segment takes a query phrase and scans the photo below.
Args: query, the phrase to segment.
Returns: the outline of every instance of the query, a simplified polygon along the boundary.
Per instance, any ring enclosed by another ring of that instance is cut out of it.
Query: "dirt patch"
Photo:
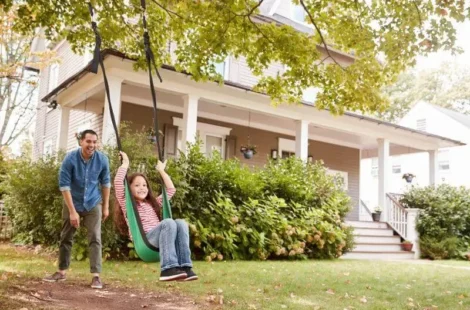
[[[49,309],[53,310],[60,309],[81,309],[94,310],[113,309],[117,310],[140,309],[190,310],[203,309],[211,308],[204,305],[198,305],[192,300],[177,293],[140,291],[128,288],[114,287],[112,285],[106,286],[100,290],[91,289],[88,283],[67,281],[58,283],[45,283],[37,279],[33,280],[24,278],[12,280],[0,290],[0,309],[29,309]]]

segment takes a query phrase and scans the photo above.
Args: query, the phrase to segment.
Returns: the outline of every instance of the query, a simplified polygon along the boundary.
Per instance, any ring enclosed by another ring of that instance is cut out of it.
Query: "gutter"
[[[450,142],[456,145],[462,146],[467,144],[462,142],[445,137],[416,130],[403,126],[383,121],[370,117],[357,114],[350,112],[345,112],[344,115],[354,118],[374,123],[378,125],[383,125],[388,127],[392,127],[398,130],[402,130],[413,133]],[[92,61],[92,59],[86,67],[70,77],[63,82],[41,99],[42,102],[48,102],[79,80],[84,76],[90,72]],[[103,59],[109,56],[113,56],[127,60],[135,61],[135,59],[130,57],[119,51],[112,49],[106,49],[101,52]],[[229,81],[224,81],[224,85],[247,91],[248,92],[259,94],[267,97],[267,94],[262,92],[256,91],[252,88],[241,84]],[[174,66],[163,64],[161,68],[169,71],[181,73],[186,75],[190,75],[188,72],[178,72]],[[301,104],[315,108],[312,104],[302,101]],[[323,110],[329,111],[327,108]]]

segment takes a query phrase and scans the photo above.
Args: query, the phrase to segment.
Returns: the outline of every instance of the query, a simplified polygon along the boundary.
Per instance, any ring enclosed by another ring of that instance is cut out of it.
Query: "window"
[[[450,171],[450,165],[449,150],[440,150],[438,154],[438,167],[439,171],[446,172]]]
[[[45,141],[43,145],[43,156],[46,157],[52,155],[53,151],[53,146],[52,139],[49,139]]]
[[[371,173],[373,177],[378,177],[378,158],[372,158],[371,163]]]
[[[426,131],[427,123],[426,124],[426,119],[419,119],[418,121],[417,119],[416,129],[420,131]]]
[[[281,158],[284,159],[291,157],[294,157],[295,156],[295,152],[283,151],[282,150]]]
[[[450,169],[450,164],[448,160],[444,160],[446,161],[439,161],[438,166],[439,164],[439,170],[442,171],[449,171]]]
[[[401,173],[401,165],[393,165],[392,168],[392,173],[397,174]]]
[[[52,64],[49,70],[49,85],[48,90],[49,92],[56,88],[58,86],[59,72],[59,65],[57,64]]]
[[[228,80],[229,78],[229,59],[228,57],[223,61],[218,63],[214,63],[215,69],[216,72],[221,75],[224,79],[224,80]]]
[[[201,150],[203,150],[206,156],[211,156],[214,152],[218,152],[224,159],[225,155],[225,151],[226,137],[230,134],[231,128],[222,127],[205,123],[201,123],[197,122],[197,130],[196,134],[202,142]],[[182,148],[182,144],[183,136],[182,132],[183,124],[183,119],[174,117],[173,122],[174,125],[179,127],[178,133],[177,148],[180,149]]]
[[[305,23],[306,21],[306,17],[307,15],[304,9],[301,5],[298,5],[292,4],[292,12],[291,10],[292,15],[292,19],[296,21],[301,23]]]

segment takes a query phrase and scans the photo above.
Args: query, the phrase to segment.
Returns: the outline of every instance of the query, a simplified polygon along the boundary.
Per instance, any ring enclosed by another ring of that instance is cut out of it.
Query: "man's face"
[[[80,144],[84,157],[88,158],[92,156],[97,146],[97,136],[93,134],[89,133],[88,133],[81,139]]]

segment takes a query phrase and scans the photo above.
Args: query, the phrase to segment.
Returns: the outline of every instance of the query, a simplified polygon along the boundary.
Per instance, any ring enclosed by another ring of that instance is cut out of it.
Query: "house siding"
[[[49,110],[47,107],[47,103],[40,101],[49,91],[49,85],[50,67],[41,70],[39,84],[39,92],[37,108],[35,136],[33,154],[33,158],[37,159],[42,156],[44,143],[45,142],[51,139],[54,148],[56,144],[58,133],[58,125],[60,117],[60,108],[53,110]],[[85,65],[85,60],[84,56],[78,55],[72,52],[69,42],[60,43],[56,50],[57,55],[60,59],[57,85],[59,85],[71,76],[81,70]],[[70,118],[70,122],[72,123],[77,114],[72,110]],[[70,130],[69,134],[68,149],[70,145]]]
[[[270,156],[272,149],[278,149],[279,138],[294,140],[295,137],[223,122],[211,120],[203,118],[198,118],[198,122],[210,124],[225,127],[232,128],[230,135],[236,137],[236,157],[242,163],[251,167],[263,167]],[[322,160],[326,167],[334,170],[343,171],[348,173],[348,193],[352,200],[351,202],[352,210],[348,215],[348,219],[353,220],[359,220],[359,211],[358,207],[359,202],[360,174],[360,150],[311,140],[309,142],[309,154],[313,156],[315,160]],[[152,125],[152,109],[147,107],[140,106],[128,103],[123,103],[122,110],[122,121],[130,121],[132,130],[142,130],[143,127],[148,128]],[[257,154],[250,160],[244,158],[242,154],[238,151],[240,146],[247,143],[248,137],[250,135],[250,143],[257,145]],[[159,130],[163,130],[164,124],[173,124],[173,117],[182,117],[182,114],[167,111],[159,110]]]

